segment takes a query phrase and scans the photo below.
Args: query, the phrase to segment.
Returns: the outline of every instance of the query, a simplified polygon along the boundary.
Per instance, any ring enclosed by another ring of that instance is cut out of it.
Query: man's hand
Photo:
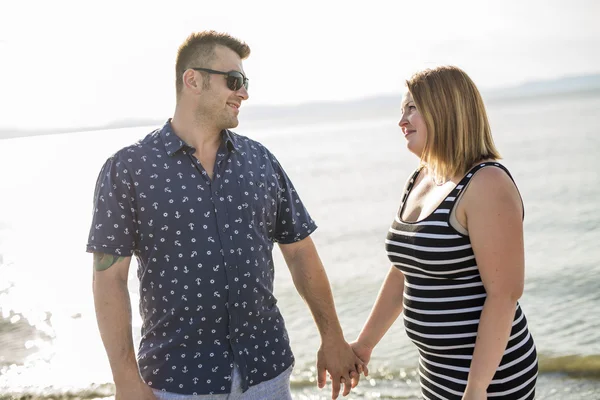
[[[329,372],[330,378],[332,382],[332,399],[337,399],[341,388],[341,384],[344,384],[343,396],[347,396],[354,387],[358,384],[360,373],[366,370],[364,363],[355,355],[350,346],[345,340],[341,339],[340,340],[323,342],[317,354],[318,387],[323,388],[326,383],[326,372]]]
[[[146,383],[140,380],[138,382],[119,385],[116,385],[116,389],[115,400],[130,400],[134,399],[139,400],[157,400],[157,399],[152,390]]]
[[[368,370],[367,366],[370,360],[373,349],[362,343],[358,341],[350,342],[350,346],[355,354],[364,364],[364,375],[368,377]]]
[[[306,302],[318,328],[322,343],[317,355],[318,388],[324,388],[326,381],[326,373],[329,372],[332,382],[332,399],[337,399],[340,391],[340,383],[344,384],[344,397],[358,384],[359,377],[363,370],[363,363],[354,353],[344,338],[336,311],[332,294],[327,275],[312,240],[309,236],[302,240],[291,244],[280,244],[280,248],[292,275],[294,284],[299,293]]]

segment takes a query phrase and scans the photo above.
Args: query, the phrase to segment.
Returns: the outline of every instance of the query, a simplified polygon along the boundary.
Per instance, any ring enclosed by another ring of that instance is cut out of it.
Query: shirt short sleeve
[[[268,153],[277,177],[279,189],[278,191],[277,222],[274,238],[275,241],[284,244],[288,244],[297,242],[307,237],[316,230],[317,226],[310,216],[288,176],[273,154]]]
[[[105,162],[98,177],[94,194],[94,211],[87,244],[87,252],[94,252],[105,253],[120,256],[131,256],[136,249],[136,231],[135,188],[126,164],[115,155]]]

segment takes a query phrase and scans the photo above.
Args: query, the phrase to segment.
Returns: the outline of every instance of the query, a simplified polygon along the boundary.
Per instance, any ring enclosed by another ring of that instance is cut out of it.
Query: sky
[[[248,43],[253,53],[243,64],[250,81],[250,98],[246,105],[290,105],[311,102],[353,100],[403,91],[405,79],[417,70],[443,64],[452,64],[463,68],[482,89],[517,85],[527,81],[600,72],[600,24],[595,23],[600,13],[600,2],[593,0],[514,0],[492,1],[470,0],[400,0],[338,1],[334,0],[272,1],[200,1],[109,0],[98,2],[55,0],[0,0],[0,128],[47,129],[98,125],[127,118],[162,119],[171,116],[174,108],[174,69],[177,47],[191,32],[212,29],[228,32]]]

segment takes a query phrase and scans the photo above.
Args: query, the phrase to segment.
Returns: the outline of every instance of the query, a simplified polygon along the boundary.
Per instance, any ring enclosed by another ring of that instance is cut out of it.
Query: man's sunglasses
[[[197,71],[201,71],[213,74],[225,75],[226,77],[227,86],[230,90],[235,91],[239,90],[243,85],[247,91],[248,90],[249,84],[249,79],[244,75],[240,72],[236,71],[223,72],[205,68],[190,68]]]

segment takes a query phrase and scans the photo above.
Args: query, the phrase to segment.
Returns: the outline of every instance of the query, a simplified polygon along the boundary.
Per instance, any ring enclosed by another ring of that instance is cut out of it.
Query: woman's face
[[[424,120],[413,100],[411,93],[407,91],[403,98],[401,108],[402,116],[399,125],[401,128],[405,138],[407,141],[407,149],[420,158],[425,146],[427,135],[427,128]]]

